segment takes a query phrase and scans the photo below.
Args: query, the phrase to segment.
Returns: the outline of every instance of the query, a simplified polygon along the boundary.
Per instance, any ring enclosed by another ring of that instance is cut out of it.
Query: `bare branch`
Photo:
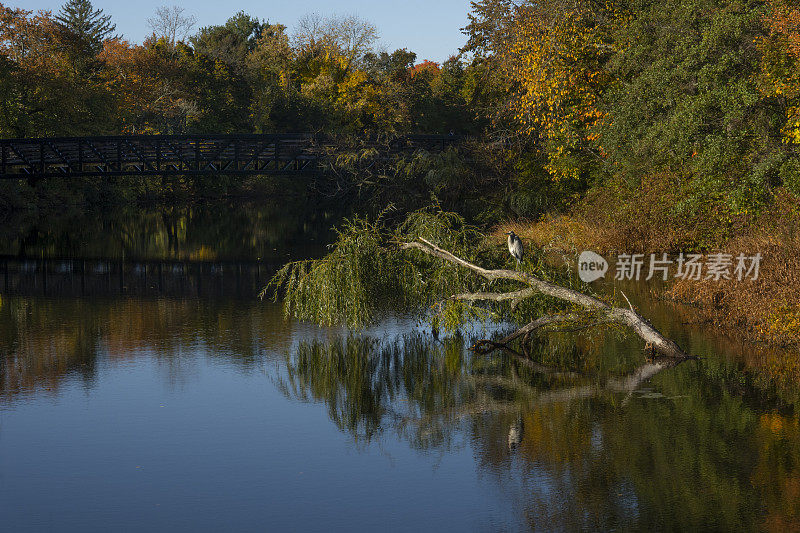
[[[527,336],[532,332],[542,327],[555,323],[573,321],[579,318],[578,315],[547,315],[534,320],[498,341],[482,340],[475,343],[470,349],[475,352],[480,354],[485,355],[496,349],[511,350],[508,346],[511,342],[523,335]]]
[[[378,38],[378,32],[374,25],[355,16],[332,16],[324,17],[316,13],[310,13],[300,19],[294,33],[294,40],[297,47],[312,50],[317,46],[340,54],[347,59],[347,65],[356,63],[367,53]]]
[[[536,291],[532,289],[521,289],[523,290],[505,293],[490,293],[486,292],[468,293],[457,294],[450,297],[452,300],[475,301],[494,301],[517,300],[529,297],[534,295]]]
[[[557,328],[552,331],[565,332],[573,332],[578,331],[611,323],[616,323],[612,320],[607,318],[602,320],[598,320],[590,323],[582,324],[567,328]]]
[[[611,321],[627,325],[641,338],[664,356],[682,359],[691,357],[673,341],[666,338],[651,325],[647,320],[631,309],[627,309],[610,306],[598,299],[575,290],[560,286],[540,279],[528,273],[519,271],[500,269],[495,270],[485,269],[460,258],[420,237],[415,241],[401,244],[401,249],[416,249],[472,271],[489,280],[506,279],[518,281],[529,285],[534,291],[581,306],[590,311],[600,311]]]
[[[162,6],[157,8],[153,17],[147,19],[148,26],[152,29],[154,36],[158,39],[163,39],[173,47],[178,41],[184,40],[195,24],[197,19],[193,16],[184,16],[185,9],[178,6]]]
[[[629,307],[633,312],[634,310],[634,309],[630,301],[623,291],[620,290],[620,292],[628,303]]]

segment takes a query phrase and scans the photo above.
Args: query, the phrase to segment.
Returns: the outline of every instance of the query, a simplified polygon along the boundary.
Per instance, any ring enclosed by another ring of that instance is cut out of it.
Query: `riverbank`
[[[760,252],[761,259],[758,279],[702,280],[673,279],[665,286],[660,296],[696,307],[703,320],[725,332],[742,335],[749,340],[781,346],[800,346],[800,294],[797,290],[800,270],[800,197],[786,190],[779,188],[758,216],[742,213],[734,217],[719,212],[711,201],[703,217],[682,218],[672,207],[675,193],[667,190],[661,181],[662,191],[656,191],[646,183],[636,193],[621,203],[610,202],[612,195],[608,190],[594,191],[565,215],[545,216],[541,220],[507,223],[496,227],[492,235],[495,240],[504,240],[503,233],[512,230],[533,246],[571,253],[592,250],[608,257],[621,253],[661,254],[694,253],[717,253],[752,256]]]

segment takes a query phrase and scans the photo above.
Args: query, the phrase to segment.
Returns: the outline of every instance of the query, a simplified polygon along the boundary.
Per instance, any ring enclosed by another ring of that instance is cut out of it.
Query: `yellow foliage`
[[[508,75],[517,92],[512,104],[512,112],[523,133],[537,132],[558,147],[549,156],[548,170],[555,180],[577,178],[578,169],[568,163],[568,155],[591,141],[599,141],[598,125],[604,114],[597,106],[599,96],[608,84],[609,77],[603,66],[604,59],[611,50],[609,31],[610,22],[598,23],[600,19],[612,22],[616,17],[614,8],[610,3],[601,8],[602,18],[596,12],[575,10],[559,12],[556,6],[546,2],[518,8],[515,20],[506,52]]]

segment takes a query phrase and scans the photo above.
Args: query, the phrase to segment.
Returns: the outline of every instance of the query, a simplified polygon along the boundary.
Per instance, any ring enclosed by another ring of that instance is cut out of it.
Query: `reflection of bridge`
[[[46,138],[28,139],[0,139],[0,179],[95,176],[185,175],[214,174],[247,175],[291,173],[309,173],[319,170],[319,162],[326,155],[336,151],[336,144],[328,138],[311,134],[237,134],[231,135],[140,135],[105,137]],[[359,144],[359,148],[372,149],[366,164],[374,164],[395,154],[417,150],[439,151],[459,141],[457,136],[423,135],[410,135],[383,141],[371,140]]]
[[[283,262],[225,261],[131,261],[115,259],[22,259],[0,256],[0,295],[41,296],[104,296],[127,295],[189,298],[239,297],[254,298]]]

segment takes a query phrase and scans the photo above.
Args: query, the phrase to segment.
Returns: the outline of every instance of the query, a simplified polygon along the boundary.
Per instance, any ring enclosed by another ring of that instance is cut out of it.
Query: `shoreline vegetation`
[[[747,340],[785,347],[797,347],[800,343],[800,293],[796,290],[800,276],[800,262],[796,259],[800,253],[800,197],[786,190],[776,191],[773,210],[741,222],[726,239],[700,248],[693,234],[697,228],[672,226],[677,232],[659,231],[664,226],[641,215],[624,220],[615,219],[619,212],[603,212],[601,205],[586,202],[567,214],[548,217],[536,222],[519,222],[503,224],[494,228],[490,238],[497,243],[503,241],[505,232],[512,230],[536,247],[561,253],[576,254],[585,249],[604,254],[628,253],[655,254],[684,252],[737,254],[742,253],[762,253],[762,258],[758,280],[709,280],[669,279],[657,296],[691,306],[705,323]],[[613,270],[606,277],[613,276]]]
[[[217,25],[194,29],[190,13],[172,12],[173,25],[159,24],[158,12],[151,23],[153,33],[140,46],[115,37],[113,22],[87,0],[69,0],[57,14],[0,5],[0,134],[4,137],[182,133],[320,132],[342,136],[342,152],[329,164],[333,178],[311,192],[320,201],[346,206],[347,215],[381,216],[397,226],[410,214],[433,204],[439,211],[456,212],[483,230],[513,228],[531,248],[624,253],[762,253],[761,275],[756,282],[673,282],[663,296],[695,305],[708,322],[758,341],[785,346],[800,344],[800,106],[800,9],[790,0],[611,0],[603,2],[476,0],[471,3],[465,46],[442,64],[420,59],[410,50],[377,50],[378,28],[357,17],[306,16],[294,29],[242,12]],[[306,194],[303,184],[256,179],[246,183],[224,177],[41,181],[34,188],[23,182],[0,182],[0,211],[7,213],[69,204],[88,205],[222,198],[290,191]],[[438,154],[418,153],[401,157],[380,172],[359,170],[359,134],[452,133],[472,138],[467,145]]]

